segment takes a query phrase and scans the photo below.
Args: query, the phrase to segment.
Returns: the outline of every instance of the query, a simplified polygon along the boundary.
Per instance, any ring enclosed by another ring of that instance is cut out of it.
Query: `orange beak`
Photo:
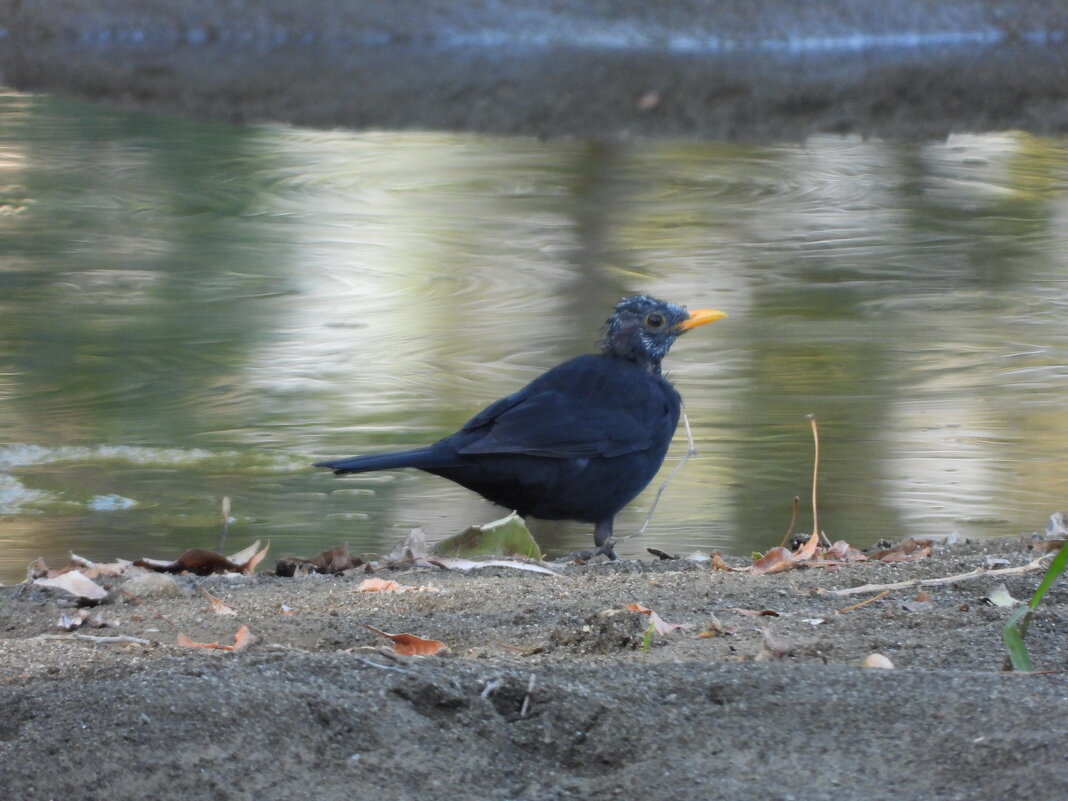
[[[711,309],[691,310],[689,318],[678,325],[677,328],[680,333],[687,331],[695,327],[716,321],[724,318],[728,315],[722,311]]]

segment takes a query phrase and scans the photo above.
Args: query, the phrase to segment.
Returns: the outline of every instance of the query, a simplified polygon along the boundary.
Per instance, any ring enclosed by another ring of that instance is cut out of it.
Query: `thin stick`
[[[814,454],[812,488],[813,534],[819,532],[818,519],[817,486],[818,479],[819,457],[819,443],[818,430],[815,415],[810,413],[806,416],[810,423],[813,435],[814,445]]]
[[[1026,573],[1045,568],[1044,562],[1052,555],[1046,554],[1025,565],[1007,568],[994,569],[978,568],[967,573],[930,579],[915,579],[887,584],[868,584],[856,587],[826,591],[830,595],[843,596],[908,588],[906,587],[940,585],[987,576],[994,576]]]
[[[793,502],[792,517],[787,531],[779,547],[786,547],[787,543],[791,539],[798,515],[799,509],[799,496],[795,496]]]
[[[878,594],[865,600],[835,611],[837,614],[843,614],[854,610],[876,601],[888,595],[891,590],[884,590]]]
[[[221,507],[223,522],[223,526],[218,549],[221,552],[227,537],[230,518],[231,503],[228,496],[224,496],[221,503]]]
[[[520,712],[520,717],[525,718],[529,710],[531,698],[535,685],[536,679],[536,674],[530,674],[527,691]]]
[[[43,634],[30,638],[34,640],[82,640],[97,643],[134,643],[147,645],[152,644],[150,640],[135,637],[127,635],[120,635],[104,636],[74,633],[65,635],[53,634]]]
[[[653,501],[645,521],[637,533],[618,540],[623,542],[633,536],[639,536],[644,533],[651,521],[660,498],[673,477],[677,474],[689,458],[698,455],[687,415],[683,411],[682,418],[687,436],[688,450],[685,454],[659,487]]]

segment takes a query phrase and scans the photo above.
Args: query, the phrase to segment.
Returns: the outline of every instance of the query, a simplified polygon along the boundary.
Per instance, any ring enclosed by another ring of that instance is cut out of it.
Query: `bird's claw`
[[[564,563],[578,561],[587,562],[602,554],[606,556],[610,561],[615,561],[619,558],[614,551],[615,539],[610,537],[605,542],[593,549],[574,552],[556,559],[554,563]]]

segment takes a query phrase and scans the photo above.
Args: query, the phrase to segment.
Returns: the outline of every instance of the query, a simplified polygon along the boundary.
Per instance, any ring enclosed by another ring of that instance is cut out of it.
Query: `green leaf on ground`
[[[479,526],[471,526],[462,533],[435,544],[431,550],[434,554],[453,557],[501,556],[515,555],[537,559],[542,559],[540,549],[521,518],[513,512],[505,518]]]

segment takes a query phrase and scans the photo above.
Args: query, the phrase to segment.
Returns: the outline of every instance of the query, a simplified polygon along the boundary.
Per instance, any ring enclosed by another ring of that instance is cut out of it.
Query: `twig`
[[[872,597],[863,601],[854,604],[838,610],[836,610],[836,614],[843,614],[854,610],[876,601],[888,595],[891,590],[887,589]]]
[[[792,536],[798,515],[799,509],[799,496],[795,496],[793,502],[792,517],[787,531],[779,547],[786,547],[788,542]]]
[[[536,674],[530,674],[527,691],[520,712],[520,717],[524,719],[527,715],[530,707],[531,695],[534,689],[536,680]]]
[[[221,554],[227,537],[230,518],[230,512],[231,506],[229,496],[223,496],[221,504],[221,508],[223,521],[223,525],[218,549]]]
[[[813,534],[818,535],[819,541],[825,547],[830,547],[831,543],[824,533],[820,529],[818,523],[817,485],[818,481],[819,457],[819,443],[818,428],[815,415],[811,413],[806,416],[810,423],[813,435],[814,445],[814,458],[813,467],[812,490],[813,528]]]
[[[688,460],[698,454],[687,415],[683,411],[682,418],[687,436],[688,450],[665,479],[659,487],[652,503],[645,521],[637,533],[621,539],[620,542],[634,536],[638,536],[644,533],[651,521],[658,503],[663,493],[670,482]]]
[[[109,636],[91,635],[76,633],[70,634],[40,634],[30,639],[37,640],[47,639],[50,640],[83,640],[95,643],[114,643],[119,642],[134,643],[146,645],[152,644],[150,640],[135,637],[127,635],[113,635]]]
[[[886,584],[868,584],[856,587],[826,591],[831,595],[844,596],[874,592],[880,592],[916,586],[927,586],[947,584],[987,576],[993,576],[1028,573],[1045,567],[1044,563],[1052,554],[1046,554],[1025,565],[1007,568],[994,569],[978,568],[967,573],[929,579],[915,579]]]
[[[414,671],[401,667],[393,665],[388,665],[375,662],[367,658],[356,656],[355,660],[370,667],[372,667],[384,670],[398,672],[411,675]]]

